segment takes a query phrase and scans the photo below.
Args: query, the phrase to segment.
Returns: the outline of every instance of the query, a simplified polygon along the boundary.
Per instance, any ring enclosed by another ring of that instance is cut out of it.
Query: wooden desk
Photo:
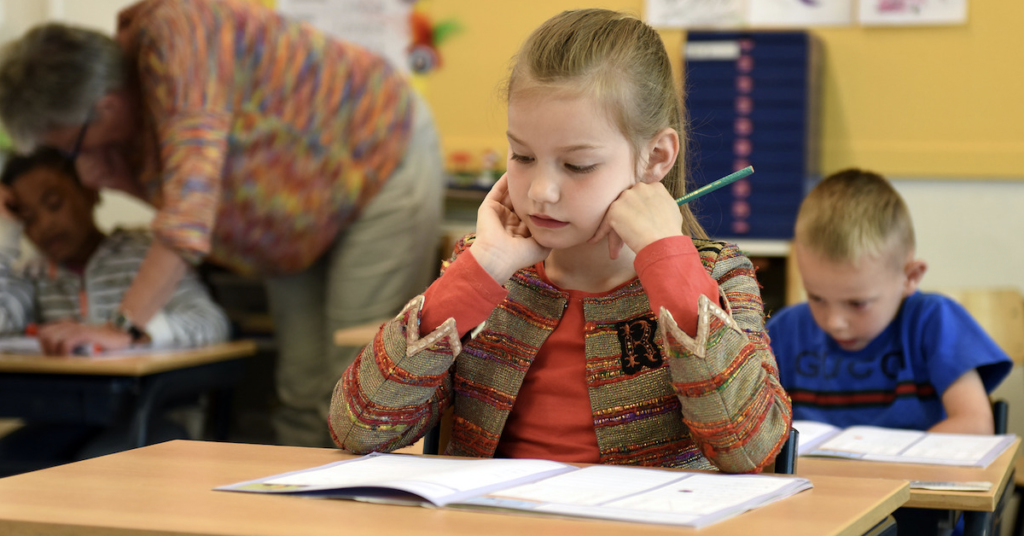
[[[167,401],[230,388],[241,378],[242,366],[240,358],[255,354],[255,344],[250,341],[238,341],[199,348],[170,351],[154,351],[148,354],[117,358],[94,359],[79,357],[59,358],[4,354],[0,355],[0,417],[23,419],[27,421],[85,424],[108,426],[128,422],[129,446],[141,446],[147,443],[150,419]],[[222,415],[221,433],[226,434],[226,415]]]
[[[901,464],[809,457],[800,457],[797,462],[797,475],[805,477],[820,475],[869,478],[880,478],[933,481],[990,481],[994,486],[987,492],[970,492],[938,491],[914,489],[910,490],[910,498],[903,507],[910,508],[965,511],[965,522],[976,516],[967,512],[987,514],[995,512],[1013,475],[1021,440],[1019,438],[986,468],[956,467],[932,465]]]
[[[814,489],[697,531],[665,526],[551,518],[366,504],[357,502],[212,491],[213,487],[339,461],[349,456],[338,450],[204,442],[174,441],[16,476],[0,479],[0,534],[102,536],[166,536],[195,535],[242,536],[370,534],[379,535],[549,535],[568,536],[675,535],[685,532],[707,536],[748,536],[770,528],[773,533],[802,536],[851,535],[864,533],[909,498],[907,484],[902,481],[813,476]]]
[[[255,344],[251,341],[235,341],[192,349],[170,350],[155,350],[149,353],[117,358],[57,357],[29,355],[0,354],[0,373],[69,374],[82,375],[143,376],[167,371],[234,359],[252,355],[256,352]]]
[[[372,342],[373,338],[379,330],[381,325],[390,319],[380,319],[365,324],[337,330],[334,334],[334,341],[337,346],[357,347],[361,348]]]

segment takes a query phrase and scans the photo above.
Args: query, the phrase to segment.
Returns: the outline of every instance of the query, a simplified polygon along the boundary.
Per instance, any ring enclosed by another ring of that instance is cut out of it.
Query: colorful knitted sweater
[[[138,78],[144,112],[143,148],[136,172],[146,200],[159,210],[151,226],[157,238],[193,263],[206,258],[241,272],[274,275],[298,272],[312,264],[378,191],[400,163],[407,148],[413,112],[413,93],[405,78],[382,59],[361,46],[329,38],[310,25],[292,21],[256,2],[239,0],[145,0],[120,13],[117,39]]]
[[[602,463],[717,469],[729,472],[757,471],[773,461],[791,426],[791,405],[779,382],[777,369],[763,326],[763,309],[752,264],[731,244],[694,239],[705,269],[718,282],[725,309],[701,295],[696,338],[678,328],[671,314],[663,308],[656,317],[637,278],[605,297],[585,301],[587,382]],[[518,390],[535,354],[558,323],[568,295],[542,281],[533,267],[517,272],[505,285],[510,292],[474,337],[462,343],[451,318],[427,336],[419,337],[418,323],[423,297],[414,298],[398,316],[385,324],[337,384],[331,410],[330,431],[339,447],[355,452],[388,451],[414,443],[439,421],[446,408],[454,405],[454,425],[445,455],[492,457]],[[630,369],[621,365],[624,348],[637,341],[623,341],[619,327],[637,322],[651,327],[657,365]],[[456,248],[456,257],[472,242],[466,240]]]

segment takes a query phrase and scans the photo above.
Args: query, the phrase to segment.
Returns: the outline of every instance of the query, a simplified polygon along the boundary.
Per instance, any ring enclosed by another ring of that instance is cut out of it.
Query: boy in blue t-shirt
[[[928,266],[915,256],[915,238],[909,212],[901,197],[882,176],[853,168],[827,177],[803,201],[796,221],[794,252],[809,302],[785,308],[772,317],[767,325],[783,386],[791,396],[794,420],[814,420],[842,427],[865,425],[955,433],[991,434],[995,431],[988,394],[1007,376],[1013,363],[961,306],[948,298],[916,290]]]

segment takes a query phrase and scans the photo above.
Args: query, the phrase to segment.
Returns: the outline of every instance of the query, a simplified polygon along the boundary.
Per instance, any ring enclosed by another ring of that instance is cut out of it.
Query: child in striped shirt
[[[99,230],[93,216],[99,193],[81,186],[71,162],[55,149],[42,148],[28,156],[14,156],[7,163],[0,177],[0,193],[4,201],[0,208],[0,335],[20,334],[32,323],[40,324],[38,333],[43,350],[49,354],[68,354],[74,349],[51,340],[74,340],[56,335],[85,325],[107,323],[117,311],[123,295],[131,283],[153,238],[143,231],[118,229],[108,235]],[[196,275],[190,271],[178,285],[171,300],[143,329],[141,337],[156,346],[196,346],[226,341],[230,332],[226,315],[214,302]],[[18,262],[22,231],[41,254],[41,258]],[[128,333],[112,333],[111,336],[130,337]]]
[[[117,230],[108,235],[99,230],[92,213],[99,199],[97,192],[80,185],[72,161],[54,149],[42,148],[28,156],[11,156],[0,176],[0,336],[21,335],[30,324],[38,324],[38,335],[43,350],[49,354],[69,354],[75,346],[53,342],[74,340],[74,331],[86,326],[110,322],[153,240],[146,231]],[[131,447],[124,429],[87,423],[54,423],[29,421],[0,440],[0,476],[96,456]],[[230,331],[226,315],[214,302],[194,272],[190,271],[179,283],[167,305],[141,330],[140,338],[156,346],[195,346],[227,341]],[[186,437],[186,433],[161,412],[149,425],[151,442]],[[19,261],[22,233],[42,255]],[[112,336],[132,337],[127,333],[110,331]]]

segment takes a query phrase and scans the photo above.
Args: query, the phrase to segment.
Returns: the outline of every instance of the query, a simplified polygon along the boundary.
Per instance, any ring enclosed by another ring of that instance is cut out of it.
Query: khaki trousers
[[[403,161],[358,219],[339,235],[331,249],[307,270],[293,275],[269,278],[266,283],[275,328],[278,350],[276,389],[280,404],[272,418],[278,444],[317,447],[333,446],[327,427],[327,416],[333,387],[361,349],[338,347],[333,342],[333,333],[339,329],[393,316],[414,296],[423,292],[438,274],[440,229],[445,181],[438,139],[429,109],[417,96],[410,144]]]

